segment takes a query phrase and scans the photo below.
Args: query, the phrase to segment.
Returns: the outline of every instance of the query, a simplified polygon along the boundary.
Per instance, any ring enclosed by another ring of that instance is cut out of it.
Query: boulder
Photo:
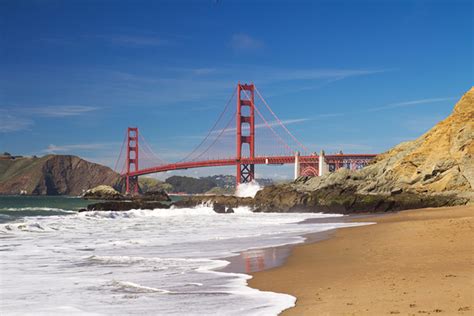
[[[228,208],[223,204],[218,203],[214,203],[213,208],[213,210],[217,213],[221,214],[225,214],[234,213],[234,212],[233,208]]]
[[[110,186],[106,185],[100,185],[92,189],[88,190],[84,193],[83,198],[87,199],[108,200],[123,200],[124,196],[120,193]]]
[[[166,192],[167,191],[161,190],[156,190],[154,191],[149,191],[144,193],[144,194],[134,197],[134,199],[146,201],[165,201],[167,202],[172,201]]]

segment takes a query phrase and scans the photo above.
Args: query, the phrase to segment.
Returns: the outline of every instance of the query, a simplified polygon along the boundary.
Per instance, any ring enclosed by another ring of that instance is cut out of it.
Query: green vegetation
[[[196,178],[181,176],[173,176],[167,179],[166,178],[166,183],[172,185],[174,192],[183,192],[191,194],[204,193],[217,186],[213,180],[206,178]]]
[[[161,181],[160,180],[148,177],[139,177],[139,185],[142,191],[145,192],[157,191],[164,190],[168,192],[172,191],[173,189],[172,185],[168,183]]]

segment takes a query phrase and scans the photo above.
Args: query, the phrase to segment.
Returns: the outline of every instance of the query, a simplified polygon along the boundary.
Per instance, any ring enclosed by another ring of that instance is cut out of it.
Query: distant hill
[[[199,194],[203,193],[216,194],[230,194],[234,192],[235,188],[236,180],[235,176],[227,175],[215,175],[212,176],[197,178],[182,176],[172,176],[165,180],[165,182],[171,185],[173,192],[179,192],[191,194]],[[264,186],[273,184],[272,179],[257,179],[258,183]]]
[[[26,191],[26,194],[43,195],[80,195],[86,190],[102,184],[109,185],[115,187],[120,187],[120,176],[110,168],[84,160],[76,156],[64,155],[48,155],[41,157],[28,157],[0,155],[0,194],[19,194]]]

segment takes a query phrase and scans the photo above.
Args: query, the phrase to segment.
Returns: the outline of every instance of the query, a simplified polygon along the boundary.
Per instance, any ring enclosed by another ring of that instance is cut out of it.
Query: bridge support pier
[[[329,169],[327,164],[325,160],[325,154],[323,150],[321,150],[319,157],[318,172],[319,170],[318,174],[319,176],[323,176],[325,174],[329,172]]]
[[[255,177],[255,169],[254,164],[248,163],[242,163],[242,150],[243,144],[248,144],[249,152],[248,158],[252,161],[255,157],[255,143],[254,141],[255,137],[254,94],[254,84],[238,84],[237,86],[237,98],[236,129],[237,133],[236,142],[236,149],[237,169],[236,180],[237,184],[251,182]],[[243,136],[242,128],[249,133]],[[246,106],[250,109],[242,111]],[[244,115],[243,113],[248,112],[248,115]],[[241,96],[243,92],[244,97]]]
[[[300,158],[300,154],[297,150],[295,153],[294,176],[294,180],[296,180],[299,176],[300,178],[301,173]]]
[[[138,154],[138,128],[134,127],[129,127],[127,130],[127,147],[126,168],[127,166],[126,175],[126,194],[138,194],[139,190],[138,181],[138,176],[132,176],[131,173],[138,171],[138,163],[139,159]]]
[[[126,176],[126,195],[133,194],[131,195],[136,194],[139,192],[138,177],[139,176]]]

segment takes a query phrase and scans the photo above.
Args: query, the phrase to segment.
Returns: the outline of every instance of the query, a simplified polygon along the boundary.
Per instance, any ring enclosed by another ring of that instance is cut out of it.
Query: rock
[[[221,214],[225,214],[234,213],[234,212],[233,208],[228,208],[224,205],[219,203],[214,203],[213,208],[213,210],[217,213]]]
[[[154,190],[156,191],[151,191],[145,192],[145,193],[133,198],[136,199],[146,201],[167,201],[167,202],[171,201],[171,200],[167,193],[163,190]]]
[[[403,189],[399,188],[395,188],[391,190],[390,194],[393,195],[399,194],[403,192]]]
[[[464,198],[453,195],[430,195],[414,193],[402,192],[393,195],[373,194],[360,194],[356,192],[355,188],[347,188],[339,186],[327,187],[310,192],[300,192],[288,185],[284,188],[280,188],[276,186],[266,188],[257,193],[255,200],[255,212],[315,212],[349,214],[356,213],[384,212],[418,208],[435,207],[466,204],[468,200]]]
[[[213,208],[213,210],[217,213],[223,214],[226,213],[226,209],[225,205],[217,203],[214,203]]]
[[[100,185],[92,189],[88,190],[84,193],[83,198],[87,199],[108,200],[123,200],[124,196],[113,188],[109,186],[105,185]]]
[[[187,197],[177,202],[173,203],[174,206],[183,208],[184,207],[194,207],[200,205],[214,205],[219,204],[224,206],[228,208],[235,208],[241,206],[251,206],[255,204],[252,198],[248,197],[243,198],[234,196],[220,195],[211,196],[197,195],[193,196]]]

